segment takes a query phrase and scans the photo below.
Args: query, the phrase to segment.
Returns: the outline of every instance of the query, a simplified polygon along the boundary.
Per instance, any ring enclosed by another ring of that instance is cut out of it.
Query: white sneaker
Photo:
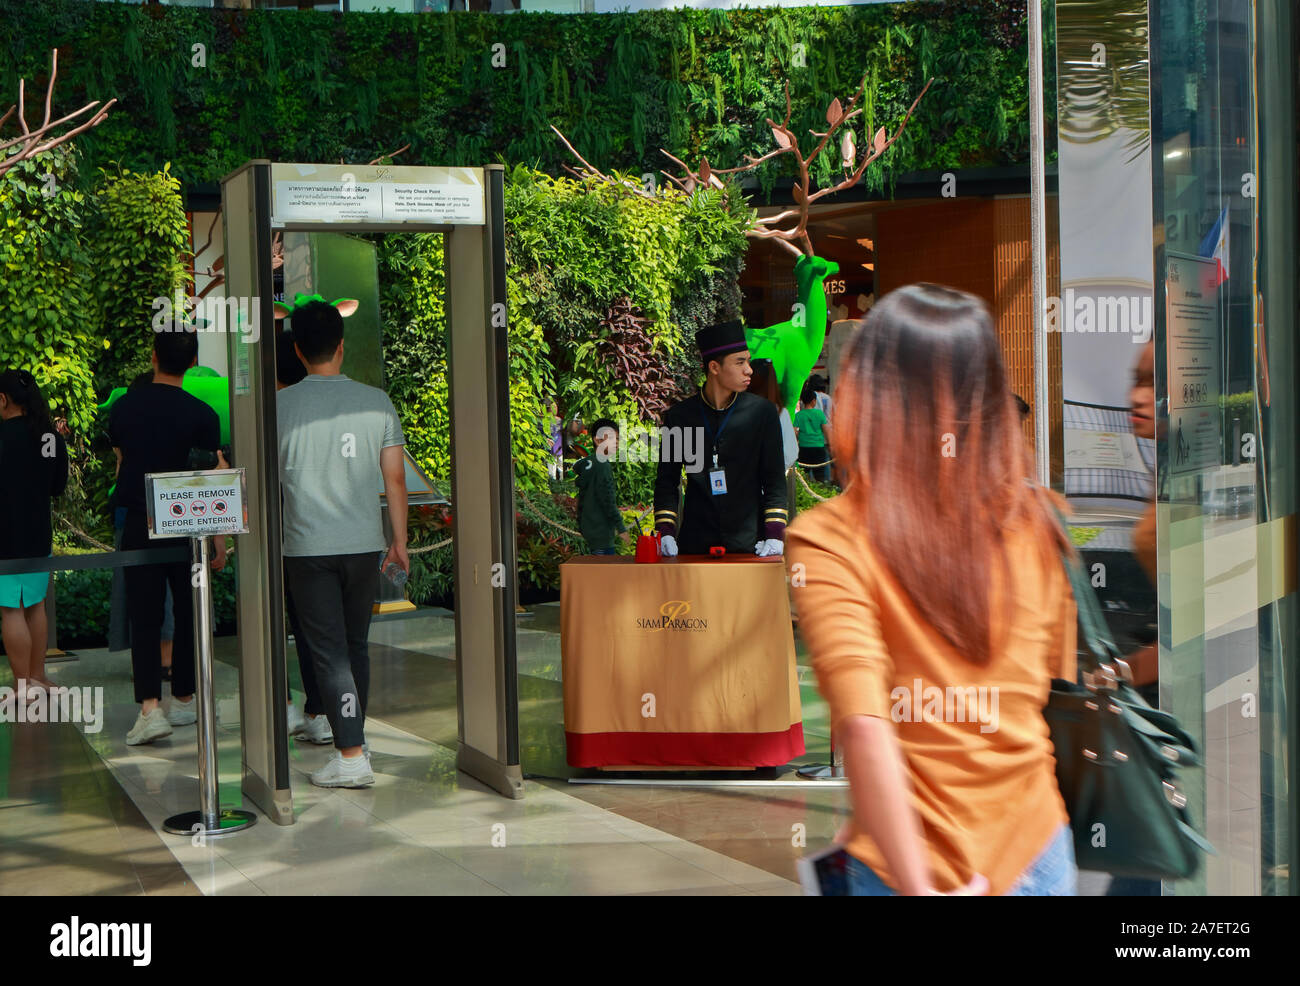
[[[345,758],[337,751],[324,766],[310,775],[310,779],[313,785],[330,788],[360,788],[370,786],[375,782],[368,756],[364,755],[352,758]]]
[[[333,742],[333,733],[328,719],[324,714],[313,717],[304,716],[305,722],[299,731],[300,737],[310,743],[317,745],[325,745]]]
[[[287,710],[287,715],[288,735],[293,736],[301,731],[306,721],[305,716],[302,710],[294,704],[290,703]]]
[[[167,721],[174,726],[183,726],[195,724],[197,717],[196,713],[197,707],[197,699],[192,697],[188,703],[182,703],[177,699],[173,698],[166,714]]]
[[[147,715],[141,713],[127,735],[126,742],[128,746],[147,744],[159,738],[171,735],[172,731],[172,726],[162,709],[159,705]]]

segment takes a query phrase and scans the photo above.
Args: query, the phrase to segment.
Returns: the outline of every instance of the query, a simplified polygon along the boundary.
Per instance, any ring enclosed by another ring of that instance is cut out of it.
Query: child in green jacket
[[[619,438],[617,424],[608,418],[599,420],[591,427],[596,447],[593,453],[577,461],[573,467],[578,493],[578,525],[591,554],[616,554],[615,535],[625,532],[625,522],[617,506],[615,486],[610,463],[616,456]]]

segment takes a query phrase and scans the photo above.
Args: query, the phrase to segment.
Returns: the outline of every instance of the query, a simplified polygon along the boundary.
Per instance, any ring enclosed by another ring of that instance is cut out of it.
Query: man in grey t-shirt
[[[391,401],[382,391],[349,379],[340,372],[344,351],[342,314],[325,301],[313,301],[292,309],[291,326],[296,351],[310,374],[298,384],[277,393],[280,471],[284,500],[284,571],[296,606],[299,625],[310,651],[337,752],[327,765],[311,775],[312,783],[326,787],[364,787],[374,782],[364,744],[364,721],[369,685],[368,629],[381,568],[391,563],[409,572],[406,544],[406,497],[402,430]],[[378,495],[381,476],[394,535],[391,545],[384,540]]]

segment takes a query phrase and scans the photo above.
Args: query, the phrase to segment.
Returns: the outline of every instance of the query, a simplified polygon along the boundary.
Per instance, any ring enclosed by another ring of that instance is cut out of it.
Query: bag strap
[[[1111,664],[1122,656],[1110,633],[1090,582],[1078,556],[1069,546],[1068,525],[1063,515],[1053,506],[1062,530],[1066,535],[1067,544],[1061,549],[1061,557],[1076,603],[1079,625],[1086,648],[1086,657],[1092,662],[1083,669],[1095,673],[1101,664]]]

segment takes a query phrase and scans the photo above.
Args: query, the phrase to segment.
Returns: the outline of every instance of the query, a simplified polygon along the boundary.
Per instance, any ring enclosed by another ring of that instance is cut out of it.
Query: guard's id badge
[[[722,495],[727,493],[727,488],[725,474],[725,469],[719,468],[710,471],[709,476],[710,487],[712,495]]]

